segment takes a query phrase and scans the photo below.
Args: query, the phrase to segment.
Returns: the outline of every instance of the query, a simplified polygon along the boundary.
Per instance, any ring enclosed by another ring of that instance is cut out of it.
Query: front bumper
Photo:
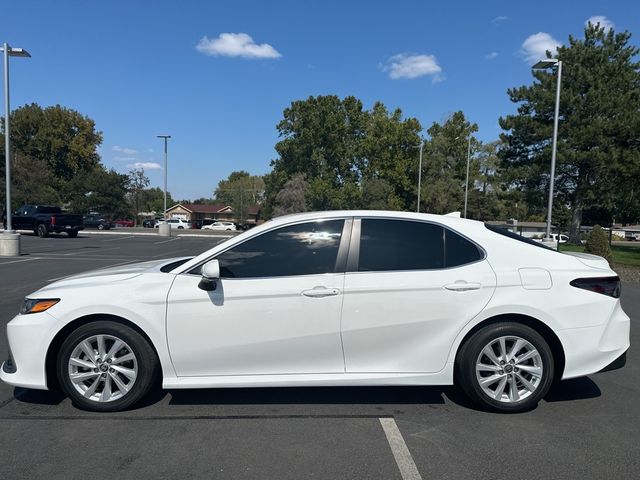
[[[48,389],[45,369],[47,350],[56,332],[58,321],[47,312],[29,314],[27,315],[17,315],[7,326],[7,336],[11,358],[11,362],[5,361],[0,369],[0,380],[10,385],[19,387],[44,390]]]
[[[622,357],[630,346],[630,319],[622,309],[619,300],[608,321],[601,325],[596,326],[558,330],[557,333],[565,352],[565,367],[562,379],[568,379],[589,375],[603,371],[612,370],[616,368],[607,368]]]

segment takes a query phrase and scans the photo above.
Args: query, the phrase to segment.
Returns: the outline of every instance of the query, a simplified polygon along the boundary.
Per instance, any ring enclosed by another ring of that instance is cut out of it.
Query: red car
[[[134,221],[132,220],[118,219],[113,221],[113,224],[117,227],[133,227],[134,225]]]

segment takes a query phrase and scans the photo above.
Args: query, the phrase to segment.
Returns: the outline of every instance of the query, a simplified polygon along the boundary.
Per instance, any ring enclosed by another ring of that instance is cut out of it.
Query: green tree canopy
[[[233,171],[226,180],[221,180],[213,193],[216,202],[221,202],[232,207],[237,213],[242,222],[247,218],[248,209],[253,206],[260,205],[263,201],[265,186],[264,180],[262,176],[254,176],[245,171]]]
[[[579,228],[585,213],[596,207],[599,212],[606,211],[609,219],[636,219],[640,216],[637,181],[640,174],[640,65],[635,59],[640,50],[630,44],[631,33],[627,32],[619,33],[590,24],[584,29],[584,38],[580,39],[570,36],[568,45],[559,47],[557,56],[563,63],[556,177],[555,211],[563,216],[571,208],[570,235],[572,241],[579,241]],[[533,71],[534,84],[507,90],[511,101],[518,104],[517,113],[500,119],[500,124],[504,131],[500,153],[505,171],[505,179],[509,188],[523,192],[530,214],[545,215],[549,180],[556,83],[555,72]]]

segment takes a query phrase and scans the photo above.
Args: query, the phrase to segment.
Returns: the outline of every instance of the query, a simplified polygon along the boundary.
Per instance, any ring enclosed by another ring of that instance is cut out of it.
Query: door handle
[[[459,292],[469,291],[474,290],[478,290],[481,288],[481,284],[476,282],[457,281],[450,284],[445,285],[444,288],[448,290]]]
[[[309,297],[316,298],[321,298],[329,296],[334,296],[339,294],[341,290],[334,288],[329,288],[322,286],[316,286],[314,288],[302,291],[302,295]]]

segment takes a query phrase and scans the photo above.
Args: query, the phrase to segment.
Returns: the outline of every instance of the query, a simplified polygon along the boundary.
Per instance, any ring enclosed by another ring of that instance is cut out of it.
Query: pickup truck
[[[16,230],[31,230],[37,235],[42,238],[47,237],[51,232],[57,233],[66,232],[70,238],[74,238],[78,236],[78,231],[84,229],[82,215],[70,214],[63,214],[61,208],[54,206],[32,205],[27,205],[22,206],[13,213],[12,218],[12,228]]]

